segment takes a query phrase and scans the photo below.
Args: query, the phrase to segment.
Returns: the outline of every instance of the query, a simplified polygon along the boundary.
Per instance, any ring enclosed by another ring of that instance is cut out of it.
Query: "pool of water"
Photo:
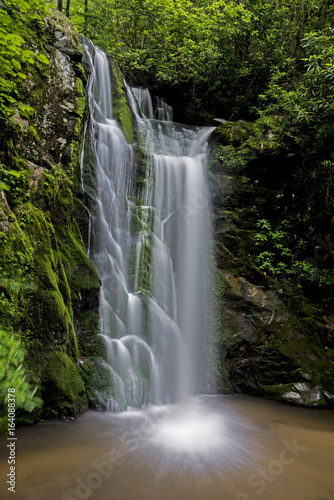
[[[7,490],[6,482],[9,469],[6,442],[2,439],[0,453],[1,500],[12,498],[16,500],[200,500],[334,500],[334,411],[297,408],[265,400],[243,396],[199,396],[191,398],[182,405],[156,406],[115,414],[90,411],[75,421],[52,421],[18,429],[16,445],[16,477],[15,494]]]

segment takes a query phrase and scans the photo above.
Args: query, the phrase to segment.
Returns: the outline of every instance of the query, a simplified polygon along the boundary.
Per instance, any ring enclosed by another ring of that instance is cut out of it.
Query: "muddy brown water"
[[[7,440],[2,439],[0,450],[0,499],[33,500],[251,500],[334,500],[334,412],[326,410],[304,409],[244,396],[198,396],[181,406],[150,407],[139,411],[129,411],[119,414],[109,414],[90,411],[75,421],[62,421],[42,422],[34,426],[18,428],[16,435],[15,493],[8,491],[7,476],[9,472]]]

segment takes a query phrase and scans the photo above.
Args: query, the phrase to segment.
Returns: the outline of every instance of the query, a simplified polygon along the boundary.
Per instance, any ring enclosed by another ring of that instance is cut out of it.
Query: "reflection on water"
[[[185,405],[151,406],[143,410],[112,414],[89,412],[75,422],[45,422],[33,427],[21,428],[17,433],[16,500],[138,500],[204,500],[334,500],[334,476],[332,472],[334,453],[334,413],[326,410],[308,410],[243,396],[202,396],[191,398]],[[8,492],[4,482],[8,471],[6,445],[3,440],[0,452],[1,499],[13,498],[13,493]]]

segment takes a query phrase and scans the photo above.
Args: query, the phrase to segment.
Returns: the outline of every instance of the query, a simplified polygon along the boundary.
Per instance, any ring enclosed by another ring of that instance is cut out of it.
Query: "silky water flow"
[[[108,351],[106,362],[109,368],[113,394],[111,404],[112,408],[141,407],[147,404],[162,404],[180,402],[194,393],[212,391],[213,379],[208,355],[210,340],[204,334],[211,331],[205,307],[210,303],[210,234],[209,201],[206,174],[207,138],[214,128],[179,125],[172,121],[172,108],[159,98],[154,107],[148,89],[125,87],[137,126],[137,145],[129,145],[112,114],[112,94],[109,65],[107,55],[87,41],[86,49],[90,65],[90,77],[88,91],[91,116],[89,135],[96,162],[97,190],[97,215],[93,221],[91,257],[101,278],[100,312],[101,332]]]

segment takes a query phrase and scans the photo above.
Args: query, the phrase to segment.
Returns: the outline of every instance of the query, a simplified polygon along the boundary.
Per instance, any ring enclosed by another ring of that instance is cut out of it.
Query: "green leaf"
[[[9,190],[10,189],[8,185],[1,181],[0,182],[0,189],[7,190]]]
[[[9,171],[7,171],[9,174],[17,178],[20,178],[21,177],[21,173],[17,171],[13,170]]]
[[[20,103],[18,106],[19,110],[24,113],[28,115],[32,115],[34,112],[35,111],[34,108],[29,105],[24,104]]]
[[[21,69],[21,65],[16,59],[12,59],[11,61],[13,66],[16,70],[20,70]]]
[[[49,59],[43,54],[38,54],[36,58],[42,63],[48,65],[50,64]]]

